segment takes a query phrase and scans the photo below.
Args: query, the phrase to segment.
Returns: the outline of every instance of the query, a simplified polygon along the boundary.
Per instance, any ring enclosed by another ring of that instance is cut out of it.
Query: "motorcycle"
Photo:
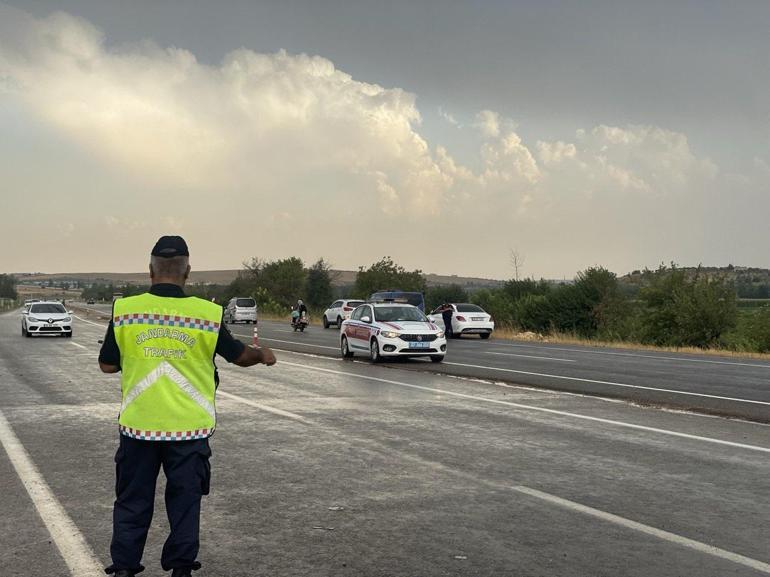
[[[309,321],[305,312],[303,312],[301,316],[292,316],[291,326],[292,326],[295,333],[298,329],[302,333],[308,325]]]

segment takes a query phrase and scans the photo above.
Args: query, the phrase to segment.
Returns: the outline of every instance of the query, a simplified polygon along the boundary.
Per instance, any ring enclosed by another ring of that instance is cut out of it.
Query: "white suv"
[[[61,335],[65,337],[72,337],[72,321],[71,312],[67,311],[61,303],[52,301],[42,301],[40,302],[33,302],[23,310],[21,324],[21,331],[23,336],[28,337],[45,334],[52,335]]]
[[[443,361],[447,348],[447,342],[443,331],[431,321],[416,307],[411,305],[386,302],[387,303],[366,303],[356,308],[349,319],[342,322],[340,341],[340,347],[342,358],[350,358],[356,353],[367,354],[372,362],[378,362],[386,357],[403,357],[428,356],[435,363]]]
[[[355,308],[365,303],[363,300],[356,300],[342,299],[334,302],[327,308],[322,317],[323,327],[326,328],[333,324],[340,328],[341,328],[342,322],[350,317]]]

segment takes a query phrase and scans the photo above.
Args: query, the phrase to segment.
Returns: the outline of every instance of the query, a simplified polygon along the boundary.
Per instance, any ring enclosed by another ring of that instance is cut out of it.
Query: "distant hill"
[[[738,297],[746,299],[765,299],[770,298],[770,269],[729,265],[724,267],[679,267],[689,276],[700,274],[709,277],[724,279],[734,284]],[[632,290],[637,289],[644,284],[644,271],[637,270],[619,277],[619,281],[628,286]]]
[[[93,272],[91,273],[57,273],[53,274],[39,273],[15,273],[20,283],[27,284],[46,283],[50,281],[59,282],[102,283],[111,283],[116,285],[133,284],[149,284],[148,272],[125,273]],[[457,284],[467,289],[490,288],[501,286],[503,281],[491,279],[450,275],[425,274],[428,286],[442,286]],[[220,270],[198,271],[193,270],[190,275],[189,282],[193,284],[216,284],[223,285],[228,284],[238,276],[239,270]],[[353,285],[358,271],[331,271],[334,286],[340,287]]]

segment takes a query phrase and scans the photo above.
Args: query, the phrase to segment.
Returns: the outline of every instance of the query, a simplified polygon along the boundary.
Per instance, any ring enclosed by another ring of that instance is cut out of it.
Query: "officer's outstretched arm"
[[[267,347],[262,347],[246,346],[240,356],[232,363],[242,367],[249,367],[260,363],[269,366],[276,364],[276,358],[272,351]]]

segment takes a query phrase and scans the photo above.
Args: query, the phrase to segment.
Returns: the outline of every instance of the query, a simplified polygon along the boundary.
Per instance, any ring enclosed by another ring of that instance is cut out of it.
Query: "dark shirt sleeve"
[[[240,341],[234,338],[225,324],[221,324],[215,353],[225,358],[230,363],[235,361],[242,353],[245,347],[245,345]]]
[[[103,342],[99,355],[99,362],[105,364],[117,366],[120,366],[120,352],[115,338],[113,322],[114,321],[110,320]]]

